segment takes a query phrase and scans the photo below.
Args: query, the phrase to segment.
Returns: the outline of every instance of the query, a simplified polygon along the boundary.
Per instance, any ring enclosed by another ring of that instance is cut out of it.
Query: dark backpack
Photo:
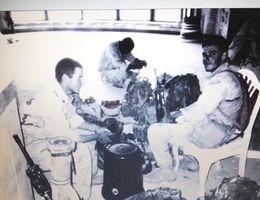
[[[165,88],[168,93],[165,104],[167,113],[175,111],[177,111],[181,108],[187,107],[188,106],[196,101],[201,93],[199,81],[196,75],[192,74],[187,74],[185,75],[180,75],[176,76],[171,79],[165,84]]]
[[[218,188],[217,188],[212,196],[205,199],[212,200],[257,200],[257,196],[259,191],[259,187],[256,182],[246,177],[242,177],[236,176],[238,177],[223,178],[222,182]]]
[[[125,199],[126,200],[186,200],[186,198],[182,196],[182,191],[178,189],[165,187],[160,187],[158,188],[152,189],[145,192],[142,192],[131,196]]]
[[[252,110],[252,105],[250,105],[249,99],[248,86],[246,82],[243,78],[241,74],[237,73],[236,74],[237,76],[241,86],[243,94],[243,103],[238,116],[238,123],[240,124],[242,132],[243,131],[244,131],[247,126],[249,122],[250,117]]]
[[[225,70],[235,75],[237,78],[241,86],[242,90],[242,96],[243,94],[242,101],[243,103],[240,110],[236,121],[239,125],[242,133],[243,135],[243,132],[247,126],[249,122],[251,111],[252,113],[252,105],[251,105],[249,100],[248,85],[240,73],[229,70]]]

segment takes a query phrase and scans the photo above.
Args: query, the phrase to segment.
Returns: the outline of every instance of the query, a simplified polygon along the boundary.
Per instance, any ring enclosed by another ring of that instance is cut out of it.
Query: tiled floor
[[[148,67],[140,71],[140,76],[147,77],[152,84],[155,82],[154,69],[156,69],[158,74],[166,72],[173,76],[178,74],[191,73],[197,74],[203,88],[203,81],[206,75],[201,60],[201,48],[200,44],[183,41],[179,36],[173,35],[165,35],[141,33],[101,32],[35,32],[1,36],[0,41],[2,51],[2,65],[6,66],[7,72],[11,71],[19,89],[31,90],[50,80],[50,77],[54,77],[54,68],[58,60],[64,57],[70,57],[76,59],[85,66],[84,73],[86,83],[82,89],[81,93],[82,97],[93,96],[97,101],[106,100],[122,99],[124,94],[124,90],[105,85],[100,80],[97,69],[100,56],[104,48],[109,42],[119,40],[127,36],[132,37],[136,44],[133,53],[138,57],[147,61]],[[198,184],[198,173],[179,170],[177,181],[171,184],[166,183],[162,185],[154,185],[143,182],[145,189],[151,189],[157,187],[164,186],[182,189],[183,196],[190,200],[195,200]],[[216,187],[225,176],[231,176],[237,173],[238,160],[235,158],[231,158],[222,161],[220,171],[216,171],[214,164],[212,167],[208,178],[207,187],[207,191]],[[246,175],[255,180],[260,184],[260,160],[248,159],[248,163],[246,171]],[[93,186],[92,200],[101,200],[101,185],[97,186]],[[6,39],[11,39],[14,43],[8,43]]]

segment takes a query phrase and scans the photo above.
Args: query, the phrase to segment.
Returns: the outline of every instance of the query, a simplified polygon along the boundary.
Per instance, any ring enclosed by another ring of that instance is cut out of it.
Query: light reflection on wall
[[[155,12],[155,21],[164,21],[179,22],[181,17],[181,10],[179,9],[156,9]]]
[[[112,10],[59,10],[43,11],[45,10],[39,11],[11,11],[12,18],[14,22],[22,22],[43,21],[47,20],[52,21],[74,21],[81,20],[85,21],[92,20],[117,20],[117,15],[116,10],[110,9]],[[120,20],[124,20],[151,21],[151,9],[140,9],[130,10],[125,9],[119,11],[120,15]],[[176,22],[180,22],[180,17],[181,9],[155,9],[155,13],[154,18],[155,21]]]

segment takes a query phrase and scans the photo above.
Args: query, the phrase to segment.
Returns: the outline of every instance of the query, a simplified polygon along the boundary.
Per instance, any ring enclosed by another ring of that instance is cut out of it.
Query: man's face
[[[203,47],[203,54],[202,52],[203,59],[203,63],[206,71],[208,72],[212,72],[216,70],[222,63],[222,57],[223,53],[219,47],[215,45],[210,45],[212,46],[207,46]]]
[[[79,93],[80,89],[83,84],[83,72],[82,68],[77,67],[76,66],[75,71],[71,78],[68,79],[68,84],[67,86],[69,90],[75,92]]]

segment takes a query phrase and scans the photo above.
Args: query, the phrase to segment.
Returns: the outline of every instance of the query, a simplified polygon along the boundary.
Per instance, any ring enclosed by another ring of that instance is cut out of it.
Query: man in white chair
[[[176,172],[173,165],[173,159],[169,150],[169,144],[171,144],[173,148],[173,154],[178,153],[178,147],[182,147],[187,144],[192,143],[201,148],[211,148],[218,147],[233,140],[241,130],[241,125],[239,119],[240,114],[239,114],[243,104],[243,98],[244,94],[239,80],[235,74],[231,71],[227,62],[227,58],[226,53],[228,46],[226,39],[220,36],[213,35],[209,35],[204,38],[202,43],[203,53],[202,52],[204,66],[206,71],[211,73],[199,98],[196,102],[185,108],[181,109],[173,114],[176,119],[176,123],[160,123],[152,124],[148,130],[148,138],[150,146],[159,167],[143,178],[145,181],[150,182],[157,183],[176,180]]]

